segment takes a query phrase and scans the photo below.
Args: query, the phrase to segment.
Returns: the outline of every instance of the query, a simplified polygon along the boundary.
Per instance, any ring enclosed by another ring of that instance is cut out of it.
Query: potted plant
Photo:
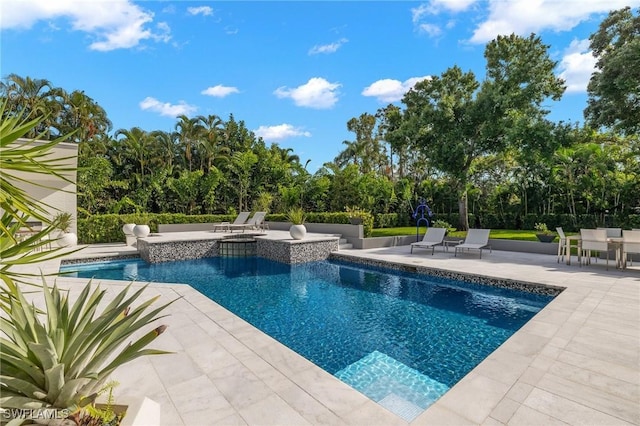
[[[536,235],[539,241],[548,243],[552,242],[555,238],[556,236],[553,232],[548,229],[546,224],[544,223],[536,223],[534,227],[537,232]]]
[[[73,220],[72,214],[68,212],[60,212],[55,216],[53,221],[53,225],[59,232],[56,242],[61,247],[66,247],[73,246],[77,245],[78,239],[75,233],[71,232]]]
[[[363,224],[364,216],[369,212],[356,206],[347,206],[345,209],[349,216],[349,220],[352,225],[359,225]]]
[[[289,210],[287,216],[287,220],[293,224],[290,228],[290,234],[292,238],[296,240],[300,240],[304,238],[306,234],[306,228],[304,225],[306,218],[304,211],[300,208],[293,208]]]

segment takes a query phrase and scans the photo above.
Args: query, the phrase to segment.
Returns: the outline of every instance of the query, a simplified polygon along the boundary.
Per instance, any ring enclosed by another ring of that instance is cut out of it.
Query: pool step
[[[340,238],[339,243],[339,250],[345,249],[349,249],[353,248],[353,244],[348,243],[346,238]]]
[[[374,351],[371,353],[334,374],[338,378],[364,394],[408,422],[413,420],[447,391],[449,387],[387,355],[378,351]]]

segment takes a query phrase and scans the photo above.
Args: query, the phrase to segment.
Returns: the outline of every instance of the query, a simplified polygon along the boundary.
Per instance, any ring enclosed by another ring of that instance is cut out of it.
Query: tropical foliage
[[[48,128],[53,136],[69,118],[60,111],[76,111],[77,123],[85,123],[75,136],[80,142],[78,185],[79,214],[81,219],[100,214],[182,213],[191,215],[212,214],[234,214],[245,209],[284,213],[296,205],[308,212],[341,212],[354,204],[380,218],[395,214],[395,225],[411,225],[411,211],[419,198],[426,198],[436,218],[445,218],[459,228],[486,226],[487,218],[499,218],[490,223],[514,223],[516,227],[528,226],[530,216],[570,215],[576,218],[588,214],[594,224],[640,212],[640,138],[634,128],[639,123],[632,107],[606,108],[610,121],[596,121],[591,100],[586,114],[598,129],[549,120],[547,105],[564,94],[564,82],[555,75],[557,65],[540,37],[500,36],[485,47],[486,73],[482,79],[456,65],[418,84],[403,97],[402,105],[391,105],[350,118],[345,125],[354,138],[345,142],[333,161],[307,169],[314,159],[302,160],[292,149],[266,143],[231,114],[227,119],[216,115],[176,118],[173,130],[119,129],[110,135],[108,118],[88,98],[85,109],[73,108],[68,97],[56,95],[65,92],[47,81],[10,75],[1,88],[15,111],[50,111]],[[638,40],[637,17],[625,8],[610,15],[592,37],[593,50],[599,56],[600,82],[589,87],[618,88],[616,96],[633,102],[640,83],[635,64]],[[618,85],[608,70],[623,69],[625,85]],[[592,93],[593,102],[613,106],[602,94]]]

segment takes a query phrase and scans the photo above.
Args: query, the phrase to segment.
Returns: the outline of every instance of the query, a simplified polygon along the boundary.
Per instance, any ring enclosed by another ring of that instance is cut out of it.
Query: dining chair
[[[629,254],[640,254],[640,229],[636,230],[624,230],[622,238],[623,238],[622,245],[622,268],[626,267],[627,260],[632,266],[632,258]]]
[[[606,230],[604,229],[580,229],[582,244],[582,258],[584,264],[591,264],[592,251],[596,253],[596,263],[599,253],[606,252],[606,267],[608,271],[610,243],[608,242]]]
[[[558,247],[557,264],[558,262],[559,264],[561,257],[563,262],[565,258],[565,256],[570,256],[570,253],[567,252],[566,240],[566,236],[563,231],[562,227],[556,227],[556,231],[558,235],[559,239]]]
[[[607,238],[621,238],[622,236],[622,228],[613,228],[599,227],[596,229],[604,229],[606,232]]]

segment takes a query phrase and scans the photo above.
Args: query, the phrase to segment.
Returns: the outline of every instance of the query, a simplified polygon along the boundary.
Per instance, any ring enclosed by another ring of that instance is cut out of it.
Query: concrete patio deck
[[[603,261],[583,267],[556,262],[556,256],[496,251],[484,254],[480,261],[476,252],[454,255],[437,250],[434,256],[424,250],[410,255],[408,246],[366,250],[340,250],[343,255],[381,260],[566,287],[562,293],[439,400],[414,420],[410,425],[498,425],[544,425],[557,424],[640,425],[640,264],[626,270],[606,269]],[[162,294],[161,302],[180,298],[167,309],[169,316],[159,321],[170,326],[151,347],[169,350],[174,354],[140,358],[118,370],[113,378],[120,382],[115,397],[127,395],[148,396],[162,405],[162,425],[402,425],[406,422],[186,285],[151,284],[145,292],[148,296]],[[91,246],[71,256],[88,258],[136,252],[123,244]],[[58,284],[78,292],[87,279],[57,278]],[[116,291],[129,283],[99,280],[107,289]],[[44,272],[58,271],[59,260],[41,265]]]

